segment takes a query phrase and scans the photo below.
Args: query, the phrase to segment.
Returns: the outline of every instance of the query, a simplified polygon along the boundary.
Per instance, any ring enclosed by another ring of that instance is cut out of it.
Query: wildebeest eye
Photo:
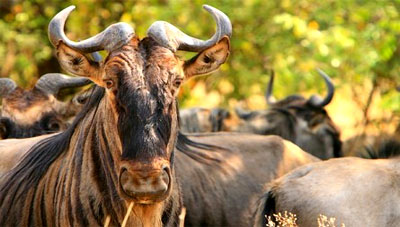
[[[205,55],[203,60],[205,64],[206,62],[207,64],[211,62],[213,60],[211,58]]]
[[[114,84],[113,80],[109,79],[105,79],[107,80],[104,80],[105,84],[108,89],[112,88],[114,85]]]
[[[50,115],[46,115],[48,116],[44,116],[40,124],[41,124],[41,128],[47,132],[56,132],[62,130],[63,130],[64,125],[57,117]]]
[[[180,78],[176,78],[174,81],[174,85],[175,87],[179,87],[182,83],[182,79]]]
[[[85,104],[87,99],[87,97],[85,96],[81,96],[76,99],[79,104]]]
[[[54,131],[59,131],[61,127],[59,123],[57,122],[50,122],[48,126],[49,130]]]

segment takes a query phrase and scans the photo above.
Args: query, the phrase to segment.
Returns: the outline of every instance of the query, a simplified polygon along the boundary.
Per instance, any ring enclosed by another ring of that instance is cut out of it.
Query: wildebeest
[[[276,136],[267,136],[237,133],[207,133],[205,134],[194,134],[190,136],[191,140],[224,148],[211,151],[200,149],[188,149],[184,147],[179,147],[180,143],[178,140],[178,149],[187,152],[176,152],[176,175],[181,184],[184,204],[187,211],[185,221],[185,226],[225,226],[246,227],[251,225],[253,213],[258,199],[265,189],[264,184],[298,167],[311,162],[318,161],[318,159],[303,151],[295,145]]]
[[[64,88],[84,86],[90,83],[90,80],[82,77],[70,77],[66,75],[58,73],[50,73],[42,76],[31,90],[26,90],[18,87],[14,81],[8,78],[0,78],[0,95],[2,98],[2,105],[0,123],[0,136],[2,139],[13,138],[20,138],[31,137],[55,132],[65,130],[67,126],[66,121],[77,113],[79,109],[75,104],[61,101],[56,98],[57,93]]]
[[[334,94],[334,87],[329,77],[323,71],[318,70],[319,74],[323,77],[328,89],[327,95],[322,99],[315,95],[307,99],[299,95],[292,95],[274,103],[272,96],[274,74],[272,73],[271,78],[266,91],[266,99],[270,107],[268,110],[245,111],[240,109],[236,109],[236,114],[231,114],[226,110],[218,108],[214,109],[197,108],[181,110],[181,128],[183,132],[203,132],[230,131],[252,133],[266,135],[276,135],[293,142],[299,146],[304,150],[322,159],[342,156],[340,136],[340,131],[330,118],[324,107],[331,102]]]
[[[148,36],[143,39],[139,39],[130,25],[123,23],[111,24],[107,29],[95,36],[79,42],[73,42],[66,37],[63,30],[66,19],[74,7],[68,7],[56,15],[49,24],[49,39],[56,48],[58,61],[66,71],[79,76],[87,77],[99,86],[81,113],[66,131],[40,141],[31,148],[17,165],[2,177],[0,187],[0,223],[13,225],[58,226],[83,225],[102,225],[107,215],[111,225],[121,225],[129,203],[134,202],[134,215],[130,216],[128,224],[132,226],[146,226],[175,225],[180,209],[179,189],[176,180],[173,167],[174,147],[178,128],[176,96],[181,83],[185,78],[214,71],[227,59],[230,47],[231,24],[226,15],[211,7],[205,6],[206,10],[211,13],[217,23],[217,31],[213,37],[205,41],[196,39],[186,35],[169,23],[160,21],[154,23],[148,30]],[[177,50],[200,52],[193,59],[184,62],[174,55]],[[108,57],[100,63],[90,59],[85,55],[100,50],[108,51]]]
[[[202,108],[192,108],[184,109],[180,110],[180,130],[184,133],[201,133],[210,132],[229,131],[233,131],[225,126],[228,124],[226,122],[231,118],[231,114],[227,110],[220,108],[206,109],[208,108]]]
[[[265,226],[265,215],[271,215],[278,212],[288,211],[297,215],[299,226],[318,226],[316,220],[319,214],[323,214],[327,216],[336,218],[336,223],[343,223],[347,226],[398,226],[400,222],[400,196],[399,192],[400,186],[400,160],[397,156],[400,152],[400,141],[390,140],[381,145],[381,150],[373,153],[379,157],[395,156],[394,158],[386,159],[366,159],[351,157],[336,159],[308,164],[295,170],[281,178],[272,182],[259,204],[255,219],[255,226]]]
[[[316,95],[312,95],[309,99],[305,99],[303,96],[297,95],[291,95],[279,101],[275,102],[271,99],[273,80],[273,74],[266,93],[266,99],[271,108],[271,110],[287,112],[286,117],[290,112],[292,117],[287,117],[281,121],[281,125],[286,125],[291,124],[294,126],[286,126],[290,128],[294,128],[294,138],[286,138],[291,141],[292,141],[304,150],[322,159],[326,159],[334,157],[343,157],[340,136],[340,131],[329,116],[324,107],[330,103],[334,95],[334,86],[328,75],[321,70],[317,69],[318,73],[323,77],[327,87],[327,95],[322,99]],[[292,120],[294,115],[295,121]],[[284,123],[289,121],[292,123]]]
[[[258,177],[245,180],[259,171],[254,164],[265,166],[260,176],[267,176],[262,182],[283,174],[297,166],[317,160],[292,144],[277,137],[266,139],[262,136],[237,134],[221,134],[188,138],[178,134],[178,111],[175,99],[182,80],[191,76],[208,73],[218,68],[226,59],[229,53],[230,21],[223,13],[209,6],[205,6],[217,22],[217,33],[207,41],[191,38],[166,22],[156,22],[149,28],[147,37],[139,39],[129,25],[122,23],[113,24],[97,36],[78,42],[71,42],[63,32],[65,20],[74,7],[68,7],[55,16],[49,26],[50,40],[56,48],[59,62],[67,71],[80,76],[87,76],[97,84],[84,108],[65,132],[27,139],[0,141],[0,149],[7,142],[7,150],[15,150],[21,158],[15,157],[7,162],[18,162],[0,179],[0,225],[68,226],[73,225],[95,226],[102,225],[108,216],[111,225],[120,225],[129,205],[133,202],[134,206],[128,221],[128,226],[176,226],[182,203],[178,181],[182,178],[181,185],[191,191],[198,190],[199,182],[192,182],[195,177],[212,180],[224,187],[214,192],[224,192],[227,197],[236,199],[235,209],[230,209],[229,203],[224,204],[228,210],[215,215],[223,223],[227,222],[226,215],[231,210],[239,213],[234,220],[241,216],[249,223],[249,211],[240,206],[248,206],[246,198],[257,196],[254,192],[261,192],[262,186]],[[99,63],[89,60],[85,54],[104,49],[110,53],[105,60]],[[175,56],[175,50],[195,51],[200,53],[189,61],[183,62]],[[229,190],[231,185],[241,186],[242,182],[234,180],[236,176],[246,181],[251,191]],[[195,204],[184,201],[189,212],[196,213]],[[175,140],[183,152],[175,157]],[[212,191],[215,185],[208,182],[202,186]],[[214,170],[220,170],[216,177],[211,176]],[[248,169],[246,176],[241,176],[244,168]],[[189,171],[195,167],[206,171]],[[224,151],[230,159],[224,160]],[[179,173],[180,179],[176,178],[175,171]],[[247,196],[238,200],[243,193]],[[218,197],[222,202],[224,197]]]

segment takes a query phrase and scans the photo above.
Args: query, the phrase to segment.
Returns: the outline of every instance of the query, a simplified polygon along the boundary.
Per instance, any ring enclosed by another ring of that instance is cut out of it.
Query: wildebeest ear
[[[213,46],[209,48],[204,50],[197,55],[191,59],[185,62],[184,67],[185,77],[189,78],[193,76],[207,74],[212,72],[218,69],[220,65],[224,63],[229,55],[230,51],[230,41],[228,37],[224,36],[220,41]]]
[[[78,51],[71,48],[61,42],[60,43],[57,48],[57,57],[59,62],[63,69],[73,74],[78,76],[87,77],[97,84],[101,84],[99,77],[100,65],[98,62],[91,60],[83,54]]]

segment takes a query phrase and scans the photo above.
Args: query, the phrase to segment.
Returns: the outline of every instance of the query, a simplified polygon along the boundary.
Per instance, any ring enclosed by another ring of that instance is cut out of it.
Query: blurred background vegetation
[[[181,107],[223,107],[231,109],[238,105],[250,109],[263,109],[267,107],[264,100],[264,93],[271,69],[275,70],[276,74],[274,94],[278,99],[294,93],[308,96],[314,93],[325,95],[325,85],[314,69],[321,68],[331,76],[337,88],[333,102],[329,105],[328,110],[334,120],[342,129],[344,138],[369,130],[372,134],[382,130],[391,133],[399,123],[400,105],[400,93],[395,90],[400,84],[400,0],[245,0],[232,0],[212,1],[190,0],[174,1],[162,0],[124,1],[81,0],[64,1],[54,0],[0,0],[0,76],[13,78],[22,87],[32,86],[39,76],[49,72],[61,72],[60,66],[54,56],[54,51],[47,37],[47,26],[50,19],[59,11],[72,4],[78,6],[67,22],[67,34],[73,40],[80,40],[96,34],[112,23],[123,21],[130,23],[140,37],[144,37],[149,26],[156,20],[165,20],[175,25],[192,36],[206,39],[214,33],[215,25],[211,17],[201,8],[202,4],[209,4],[225,12],[230,18],[233,24],[232,51],[229,61],[213,74],[188,81],[180,94]],[[179,53],[184,57],[190,57],[189,53]]]

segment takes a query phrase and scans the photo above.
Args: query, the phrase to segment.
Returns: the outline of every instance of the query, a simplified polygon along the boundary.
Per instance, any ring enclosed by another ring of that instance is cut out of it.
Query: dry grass
[[[184,223],[186,214],[186,209],[187,208],[183,207],[179,216],[179,227],[184,227]]]
[[[125,227],[129,218],[130,214],[131,214],[134,203],[132,201],[129,205],[128,209],[126,213],[122,223],[121,226],[121,227]],[[111,219],[112,218],[108,215],[107,215],[103,226],[106,227],[108,227],[110,223]]]
[[[130,214],[131,214],[134,203],[132,202],[130,202],[129,206],[123,221],[121,225],[121,227],[125,227],[129,218]]]
[[[298,227],[297,222],[296,224],[297,219],[296,214],[295,214],[285,211],[283,214],[279,212],[278,214],[273,214],[275,221],[273,220],[272,216],[266,216],[267,222],[266,226],[269,227]],[[317,217],[317,222],[319,227],[336,227],[336,218],[331,217],[331,218],[326,217],[328,216],[322,215],[320,214],[318,218]],[[343,223],[338,226],[342,227],[346,227]]]
[[[109,215],[108,214],[104,223],[104,227],[108,227],[110,223],[110,221],[111,219]]]
[[[275,221],[273,221],[271,216],[266,216],[267,220],[267,227],[298,227],[298,225],[296,223],[297,220],[296,215],[289,212],[289,214],[286,210],[283,215],[279,212],[278,214],[273,214],[274,218],[275,216]]]
[[[330,217],[332,218],[329,218],[324,215],[320,214],[317,220],[318,222],[318,226],[321,227],[336,227],[335,221],[336,223],[336,218]],[[345,225],[343,223],[339,226],[341,227],[345,227]]]

